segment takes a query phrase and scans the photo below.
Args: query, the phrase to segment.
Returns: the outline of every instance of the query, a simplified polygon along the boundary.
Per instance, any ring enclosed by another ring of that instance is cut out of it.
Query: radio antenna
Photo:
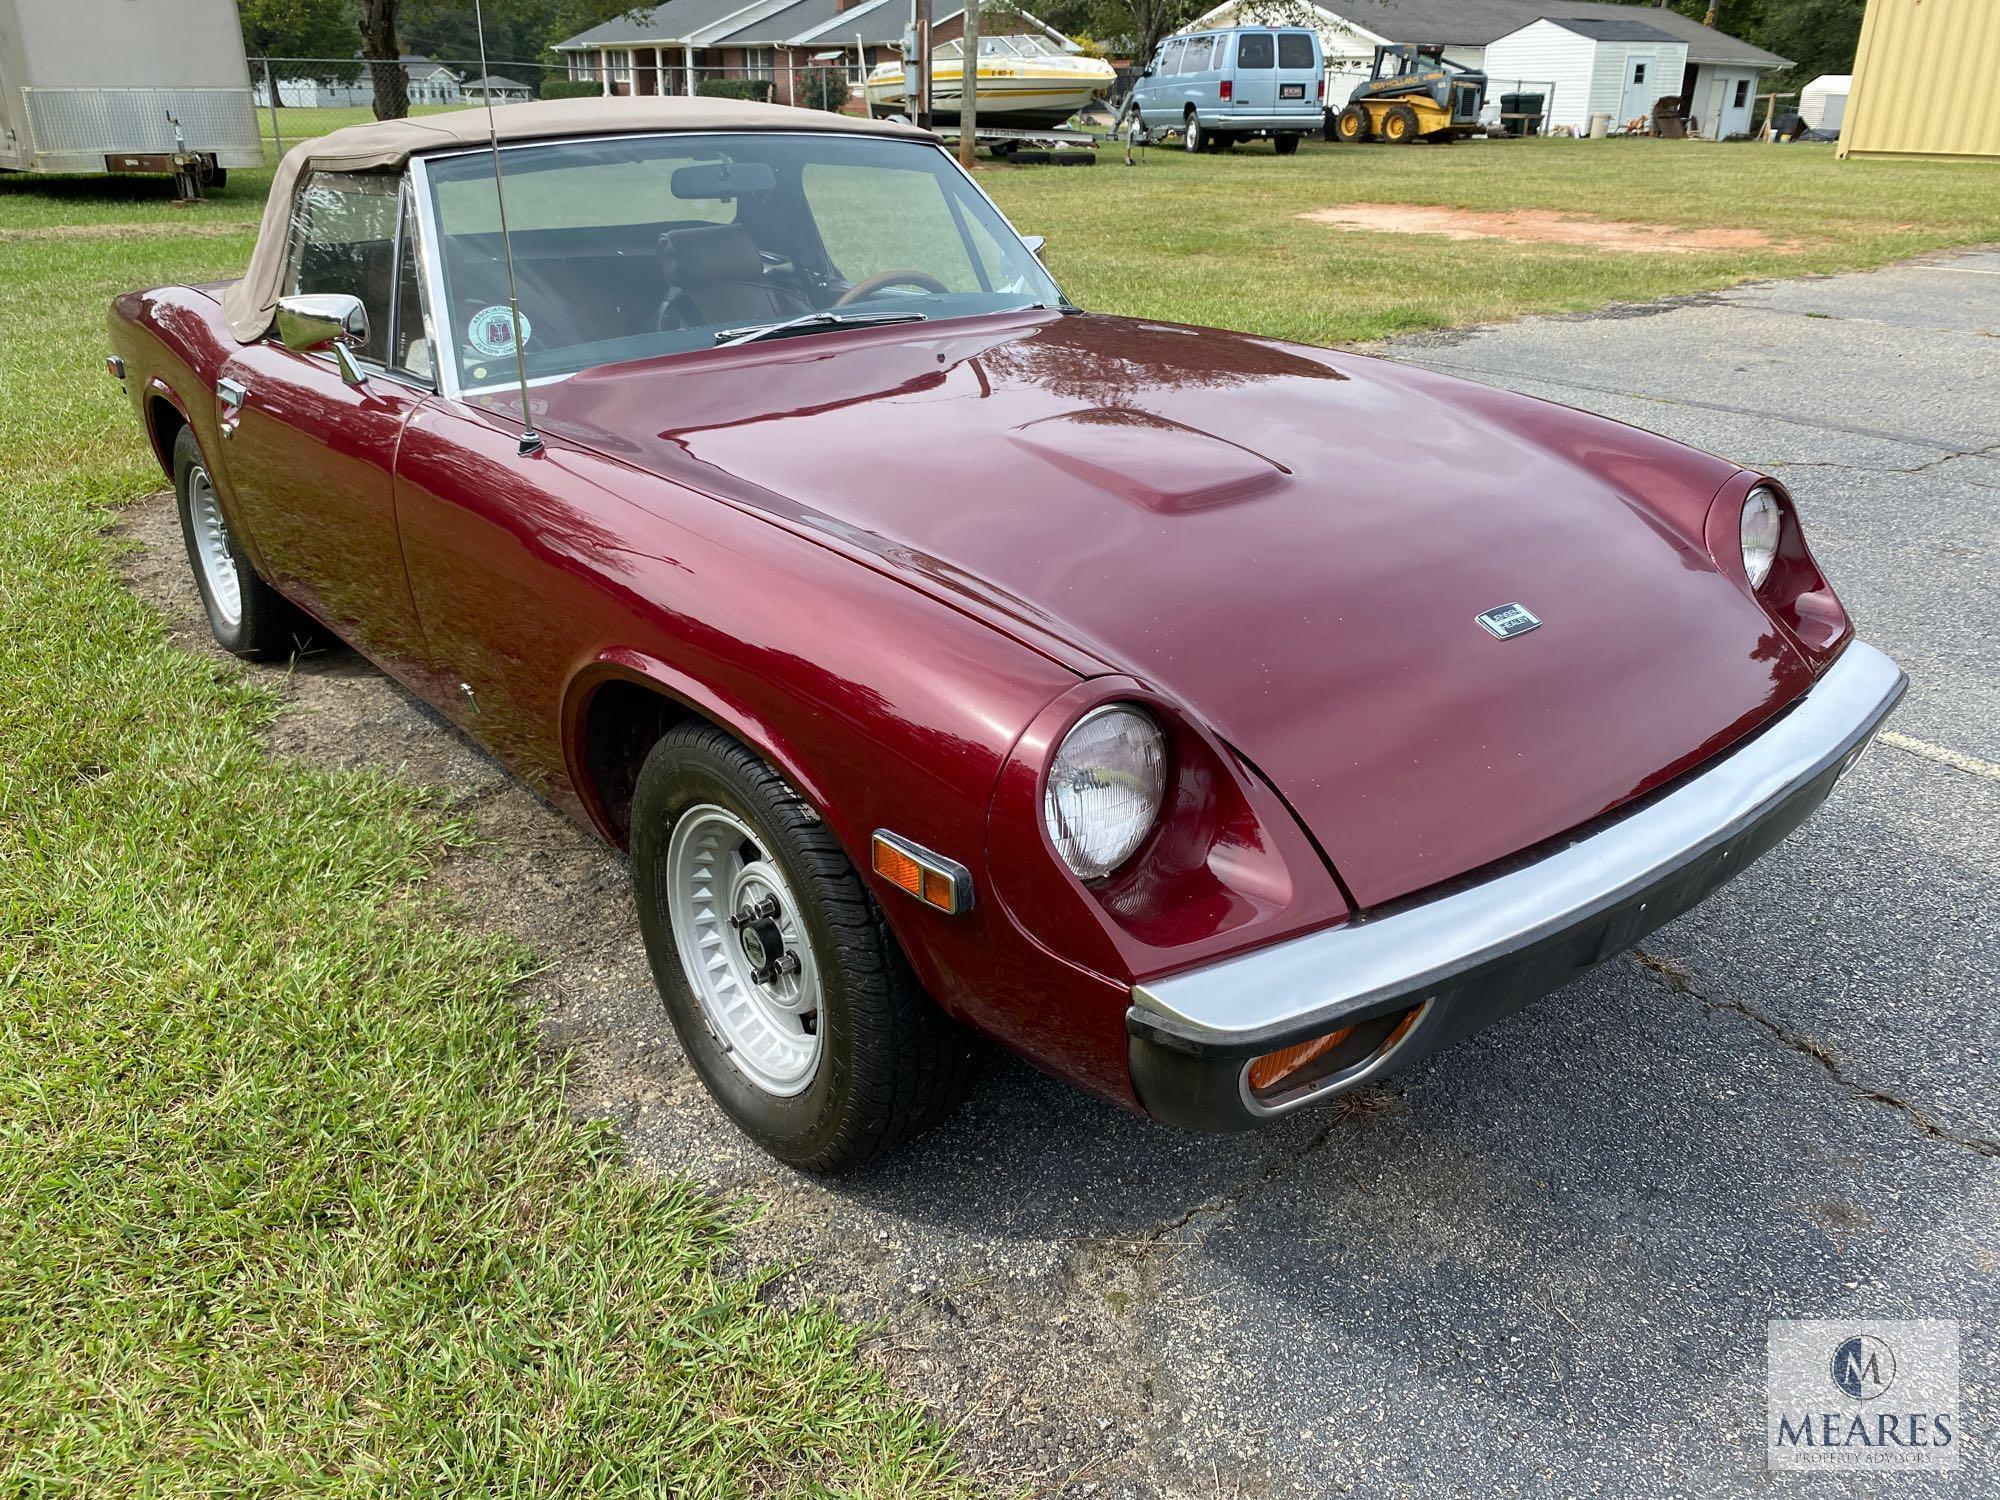
[[[517,295],[503,188],[501,161],[493,115],[493,107],[480,0],[474,0],[475,19],[481,75],[481,87],[487,118],[501,245],[505,274],[513,344],[524,427],[519,444],[520,455],[528,456],[542,450],[543,442],[535,427],[531,408],[525,362],[525,332]]]

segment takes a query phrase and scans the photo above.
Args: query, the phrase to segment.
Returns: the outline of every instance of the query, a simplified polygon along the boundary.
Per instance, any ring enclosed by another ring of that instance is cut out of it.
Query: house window
[[[1747,104],[1750,84],[1748,79],[1740,79],[1736,81],[1734,93],[1734,107],[1741,108]]]
[[[757,48],[749,51],[747,55],[747,73],[750,78],[771,80],[774,76],[774,53],[771,49]]]
[[[1644,84],[1646,77],[1646,65],[1643,61],[1634,64],[1632,81],[1635,85]]]

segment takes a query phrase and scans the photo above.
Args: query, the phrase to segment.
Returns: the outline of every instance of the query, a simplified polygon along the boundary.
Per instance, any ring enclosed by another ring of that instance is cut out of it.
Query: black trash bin
[[[1500,96],[1501,123],[1506,134],[1514,136],[1539,135],[1545,95],[1537,93],[1507,93]]]

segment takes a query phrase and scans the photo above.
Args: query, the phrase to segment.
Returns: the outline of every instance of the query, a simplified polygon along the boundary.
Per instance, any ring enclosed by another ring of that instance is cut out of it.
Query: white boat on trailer
[[[1093,100],[1108,93],[1116,73],[1103,60],[1067,54],[1039,35],[1005,34],[980,37],[977,73],[978,117],[982,133],[988,128],[1031,130],[1058,127]],[[939,124],[956,124],[962,99],[963,49],[958,40],[936,46],[932,54],[931,118]],[[865,92],[870,113],[878,118],[914,113],[907,98],[901,59],[881,63],[866,77]]]

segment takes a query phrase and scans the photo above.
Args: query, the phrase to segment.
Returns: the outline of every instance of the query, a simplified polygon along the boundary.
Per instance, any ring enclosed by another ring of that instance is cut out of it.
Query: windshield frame
[[[407,165],[421,230],[418,251],[425,293],[434,308],[447,306],[437,202],[427,168],[429,162],[490,154],[492,146],[480,145],[412,154]],[[724,129],[616,131],[499,143],[505,177],[505,154],[553,145],[576,145],[611,141],[759,137],[801,137],[836,140],[850,139],[850,133],[803,128],[795,130],[728,130]],[[1075,309],[1072,301],[1002,209],[964,168],[955,155],[936,141],[909,140],[911,148],[936,150],[972,191],[980,197],[1056,288],[1061,309]],[[435,362],[439,393],[451,400],[519,389],[517,374],[468,387],[461,379],[456,359],[438,358]],[[559,383],[600,365],[528,378],[527,385],[534,387]],[[999,314],[984,311],[934,315],[925,320],[931,324],[950,324]],[[645,356],[649,359],[682,359],[711,353],[711,349],[699,348]]]

